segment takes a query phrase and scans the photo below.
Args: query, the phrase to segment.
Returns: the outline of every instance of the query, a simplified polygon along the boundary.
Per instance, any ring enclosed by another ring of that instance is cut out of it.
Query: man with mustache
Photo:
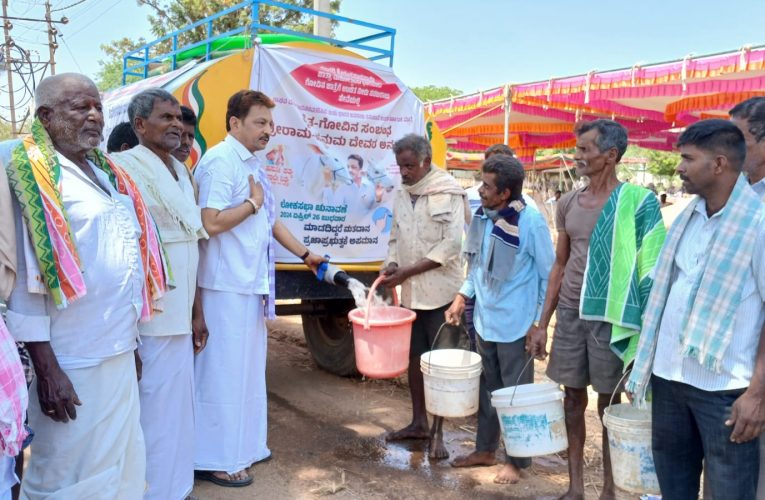
[[[765,207],[742,172],[746,153],[745,137],[736,125],[726,120],[715,119],[696,122],[680,135],[677,145],[682,159],[676,168],[686,192],[697,195],[674,221],[654,272],[654,283],[646,309],[640,343],[626,390],[642,404],[650,383],[652,398],[652,447],[658,481],[664,498],[689,499],[698,497],[702,463],[707,473],[707,482],[712,498],[754,500],[757,486],[760,452],[757,438],[765,428],[765,340],[763,333],[765,309]]]
[[[197,119],[196,115],[192,109],[186,106],[180,106],[183,131],[182,132],[180,145],[172,153],[175,158],[180,162],[185,164],[191,153],[195,139],[196,128],[197,124]],[[196,165],[190,165],[192,169]]]
[[[401,285],[401,304],[417,313],[417,317],[412,326],[409,358],[408,379],[412,404],[412,420],[409,426],[387,435],[387,441],[431,438],[430,457],[445,458],[449,455],[443,444],[441,429],[443,417],[435,416],[430,434],[425,404],[423,376],[419,364],[421,355],[430,350],[440,326],[444,323],[444,315],[464,279],[460,256],[461,244],[464,227],[471,219],[466,193],[450,174],[431,165],[432,150],[427,138],[414,134],[408,134],[394,144],[393,149],[402,179],[402,185],[395,191],[393,221],[387,257],[381,272],[386,278],[380,283],[389,288]]]
[[[139,187],[155,221],[173,272],[175,288],[167,293],[160,303],[162,311],[149,322],[139,325],[142,341],[138,351],[142,365],[140,382],[141,422],[147,449],[147,488],[144,499],[183,500],[190,494],[193,487],[193,441],[194,425],[193,418],[194,354],[204,349],[207,333],[196,283],[199,256],[197,240],[207,237],[202,225],[200,210],[196,203],[194,183],[186,166],[172,156],[181,141],[182,129],[181,110],[177,99],[165,90],[153,87],[133,96],[128,107],[129,118],[140,145],[112,156],[131,176]]]
[[[36,111],[30,134],[15,146],[6,170],[14,196],[18,268],[16,285],[8,302],[8,327],[17,340],[27,343],[37,378],[30,389],[29,425],[35,429],[34,447],[22,483],[21,498],[141,498],[144,493],[146,456],[139,412],[139,393],[134,353],[138,337],[138,321],[149,321],[167,286],[168,270],[150,212],[131,177],[98,149],[104,125],[100,95],[94,83],[83,75],[66,73],[45,78],[37,87],[35,97]]]
[[[500,425],[496,411],[491,404],[491,392],[511,385],[534,383],[534,368],[525,349],[525,335],[540,315],[549,273],[554,258],[551,238],[545,220],[537,210],[526,205],[522,195],[524,169],[518,160],[507,154],[494,154],[482,165],[482,183],[479,189],[481,204],[471,221],[463,251],[468,267],[467,277],[446,313],[446,320],[459,325],[468,299],[475,299],[475,321],[477,333],[477,350],[482,360],[481,387],[475,451],[452,461],[453,467],[488,466],[495,464],[500,438]],[[520,469],[531,466],[531,459],[506,456],[504,464],[494,479],[495,483],[517,483],[520,479]]]
[[[265,380],[267,345],[266,319],[275,319],[275,245],[277,241],[306,264],[314,272],[325,259],[309,250],[293,236],[277,217],[278,211],[266,173],[255,153],[265,149],[274,130],[271,109],[276,105],[269,97],[258,91],[242,90],[229,98],[226,116],[227,137],[222,142],[208,150],[195,170],[194,176],[199,185],[202,222],[210,238],[200,244],[200,264],[198,277],[204,314],[210,333],[206,349],[197,356],[195,364],[195,467],[199,472],[198,477],[222,486],[247,486],[254,480],[245,470],[254,463],[268,459],[271,453],[267,446],[267,402]]]
[[[578,175],[589,177],[589,185],[563,195],[556,206],[556,225],[558,232],[555,262],[550,273],[544,307],[537,326],[531,328],[527,337],[527,350],[538,359],[546,357],[547,329],[554,311],[557,318],[547,375],[565,387],[565,414],[569,448],[568,463],[570,484],[564,499],[584,499],[583,453],[586,431],[585,418],[590,384],[598,395],[598,411],[601,418],[613,392],[617,391],[624,367],[634,355],[641,326],[642,311],[651,287],[650,272],[654,265],[664,239],[665,231],[656,197],[649,190],[627,183],[620,183],[616,175],[616,167],[627,148],[627,131],[621,124],[610,120],[594,120],[580,125],[575,131],[577,138],[575,158]],[[606,429],[602,428],[604,482],[601,498],[614,498],[614,488]],[[613,401],[620,402],[618,391]]]

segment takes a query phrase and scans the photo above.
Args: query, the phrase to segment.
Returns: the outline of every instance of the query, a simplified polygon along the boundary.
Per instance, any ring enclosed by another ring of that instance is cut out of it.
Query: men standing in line
[[[395,142],[393,149],[401,172],[402,185],[395,193],[393,222],[387,256],[382,272],[387,277],[380,283],[389,288],[401,285],[401,305],[417,312],[417,317],[412,327],[408,379],[412,404],[412,421],[407,427],[387,435],[386,440],[428,439],[430,435],[424,397],[423,377],[419,366],[420,356],[431,348],[440,325],[444,322],[444,315],[464,278],[460,256],[461,242],[465,225],[471,217],[465,192],[452,176],[442,170],[431,166],[432,149],[426,138],[412,133]],[[435,440],[431,445],[431,456],[444,459],[448,454],[441,440],[441,417],[436,417],[433,426]]]
[[[202,220],[210,239],[201,243],[198,283],[201,288],[202,307],[211,335],[206,349],[197,356],[195,364],[195,468],[200,471],[198,477],[223,486],[245,486],[254,481],[245,470],[254,463],[268,459],[271,453],[267,446],[267,401],[265,379],[267,336],[265,320],[275,318],[275,245],[277,241],[306,264],[314,273],[324,258],[311,252],[293,236],[277,217],[277,209],[266,173],[255,153],[264,149],[274,131],[272,116],[273,101],[260,91],[242,90],[229,98],[226,116],[227,137],[208,151],[194,172],[199,185]]]
[[[186,106],[180,106],[182,125],[182,130],[180,144],[172,153],[175,158],[180,162],[185,164],[191,153],[194,144],[196,131],[197,121],[196,115],[192,109]],[[193,168],[194,164],[188,167]]]
[[[181,110],[175,97],[163,90],[156,88],[143,91],[132,98],[128,107],[128,115],[140,145],[112,156],[136,182],[155,221],[172,270],[175,288],[167,293],[160,302],[162,313],[155,316],[150,322],[139,325],[142,342],[138,349],[142,365],[142,376],[140,382],[141,423],[147,450],[146,499],[167,500],[183,500],[192,492],[194,477],[194,411],[193,398],[194,376],[194,351],[201,352],[206,341],[207,333],[199,299],[195,302],[198,261],[198,240],[206,238],[189,170],[172,155],[178,147],[182,133]],[[194,346],[192,346],[192,325],[194,329]]]
[[[146,454],[140,423],[137,375],[133,351],[137,347],[138,320],[149,320],[156,302],[166,290],[167,269],[154,224],[137,188],[128,175],[97,149],[104,125],[99,92],[93,82],[83,75],[66,73],[44,78],[35,91],[36,112],[31,134],[14,148],[6,170],[13,190],[17,242],[18,267],[17,282],[8,303],[8,327],[17,340],[26,342],[37,375],[31,390],[29,422],[36,435],[22,486],[22,498],[141,498],[144,488]]]
[[[540,360],[546,356],[547,329],[554,311],[557,318],[547,376],[566,387],[564,404],[569,447],[568,464],[570,480],[569,490],[563,498],[581,500],[584,496],[584,443],[586,434],[585,413],[588,401],[587,386],[591,385],[598,394],[598,410],[601,417],[619,383],[625,363],[629,363],[634,355],[641,326],[642,310],[651,286],[650,274],[664,239],[665,231],[656,197],[649,190],[617,181],[616,166],[627,148],[627,131],[619,124],[610,120],[598,120],[584,124],[576,130],[577,140],[575,159],[579,175],[590,177],[589,185],[564,194],[557,204],[556,225],[558,232],[555,261],[550,274],[544,307],[538,326],[529,330],[528,351]],[[613,498],[614,491],[607,433],[603,427],[603,446],[604,483],[602,498]],[[621,401],[617,393],[613,401]]]
[[[677,171],[686,191],[697,195],[673,223],[655,270],[653,287],[646,310],[638,351],[626,389],[639,402],[644,401],[649,382],[652,389],[652,446],[657,475],[663,497],[673,499],[697,499],[703,462],[713,498],[755,499],[759,466],[759,446],[757,438],[765,428],[765,340],[763,333],[765,291],[765,208],[742,174],[746,150],[744,135],[729,120],[701,120],[687,128],[678,141],[681,158]]]
[[[551,239],[545,220],[536,209],[526,206],[522,196],[524,173],[523,166],[512,156],[497,154],[486,160],[482,167],[481,204],[471,222],[463,253],[468,261],[468,276],[446,313],[446,320],[456,325],[460,322],[467,300],[475,298],[475,311],[473,316],[478,334],[477,345],[483,365],[475,452],[452,461],[454,468],[495,464],[500,435],[500,426],[496,411],[491,404],[491,392],[511,385],[534,383],[533,362],[527,367],[526,334],[541,315],[548,277],[554,258]],[[516,483],[520,478],[520,469],[531,465],[531,459],[507,456],[504,466],[494,479],[495,483]]]

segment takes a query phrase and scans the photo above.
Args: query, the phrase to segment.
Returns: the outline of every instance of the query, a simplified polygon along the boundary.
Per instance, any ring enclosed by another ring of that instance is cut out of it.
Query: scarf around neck
[[[511,278],[515,259],[520,243],[518,224],[521,212],[526,208],[525,202],[521,199],[510,202],[506,208],[500,209],[491,231],[487,259],[482,263],[484,280],[490,289],[495,291]],[[480,261],[486,228],[491,218],[484,216],[484,207],[479,207],[470,224],[463,252],[469,271],[481,263]]]
[[[7,170],[9,183],[18,200],[42,279],[57,308],[63,309],[87,293],[80,260],[61,194],[61,166],[51,138],[39,119],[34,119],[30,135],[14,148]],[[120,193],[131,198],[140,229],[139,248],[144,272],[143,303],[140,321],[149,321],[154,309],[153,305],[167,290],[172,277],[154,222],[133,180],[98,149],[94,148],[87,155],[87,159],[97,168],[106,173],[112,186]]]
[[[684,327],[679,337],[683,357],[697,360],[702,366],[715,373],[721,372],[723,358],[732,338],[737,308],[740,303],[743,282],[751,265],[757,234],[757,225],[752,223],[753,218],[761,209],[761,202],[749,185],[744,176],[740,175],[725,205],[715,232],[704,254],[703,270],[698,276],[689,295],[685,314],[680,323]],[[632,372],[625,389],[636,395],[638,403],[643,401],[651,375],[658,342],[658,331],[664,313],[676,315],[676,311],[664,311],[672,282],[675,257],[684,232],[699,201],[698,196],[684,210],[672,225],[663,246],[654,270],[654,279],[646,308],[639,342]]]
[[[465,224],[469,223],[472,217],[469,204],[465,190],[457,182],[452,176],[445,171],[439,168],[431,166],[430,171],[419,181],[411,186],[403,184],[401,186],[410,196],[414,197],[440,195],[460,195],[463,199]]]
[[[208,237],[202,225],[200,210],[194,199],[186,194],[194,191],[190,176],[185,166],[171,156],[172,166],[178,177],[176,181],[160,158],[148,148],[140,144],[126,151],[109,155],[123,167],[138,185],[141,191],[150,195],[145,201],[151,206],[154,202],[167,216],[154,215],[163,242],[170,243],[185,241],[194,241]]]

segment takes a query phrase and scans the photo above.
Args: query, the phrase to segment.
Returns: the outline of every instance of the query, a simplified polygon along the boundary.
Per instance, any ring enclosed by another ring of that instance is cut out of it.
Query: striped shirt
[[[695,359],[683,356],[680,335],[683,326],[681,322],[689,305],[688,300],[694,283],[704,270],[704,254],[716,232],[724,208],[710,217],[707,216],[705,203],[703,199],[698,202],[682,236],[675,256],[672,283],[659,328],[657,349],[653,367],[654,374],[665,379],[685,383],[705,391],[717,391],[747,388],[753,372],[756,353],[765,315],[765,219],[753,220],[760,228],[750,269],[743,285],[741,300],[735,313],[734,334],[723,358],[722,370],[719,374],[705,368]]]

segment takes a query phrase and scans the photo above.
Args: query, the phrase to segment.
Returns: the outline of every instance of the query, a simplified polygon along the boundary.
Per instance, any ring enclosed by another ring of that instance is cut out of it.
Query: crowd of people
[[[104,154],[100,149],[104,122],[99,91],[87,77],[69,73],[46,78],[37,86],[31,134],[0,146],[0,298],[7,302],[6,320],[0,320],[0,498],[10,498],[25,446],[33,442],[20,487],[20,498],[186,499],[196,478],[224,486],[247,486],[254,481],[247,468],[269,459],[265,370],[267,351],[266,319],[275,318],[275,246],[277,242],[315,271],[325,258],[309,250],[280,222],[270,183],[259,158],[274,132],[272,99],[260,92],[242,89],[227,101],[225,140],[207,150],[192,173],[185,164],[194,142],[196,117],[171,94],[158,88],[145,89],[130,100],[127,123],[115,128]],[[658,198],[650,190],[617,180],[616,168],[628,144],[627,130],[616,121],[600,119],[576,127],[576,168],[588,185],[555,197],[555,246],[546,220],[524,192],[524,168],[505,144],[488,148],[474,202],[450,174],[433,166],[429,140],[413,133],[397,140],[393,148],[402,184],[392,195],[393,217],[382,285],[401,289],[401,305],[418,313],[412,328],[408,377],[412,406],[412,423],[386,436],[386,440],[430,439],[430,457],[444,460],[443,417],[428,419],[419,357],[433,347],[445,323],[454,329],[439,346],[458,342],[463,323],[482,362],[475,451],[452,460],[452,467],[495,466],[501,429],[490,392],[534,380],[534,361],[548,357],[546,376],[564,387],[569,487],[562,499],[584,498],[584,449],[589,386],[596,393],[599,416],[625,392],[635,406],[651,400],[653,456],[662,494],[670,500],[698,498],[703,466],[712,498],[755,499],[760,475],[760,436],[765,426],[765,220],[765,99],[757,96],[731,109],[731,120],[706,119],[689,126],[677,141],[682,160],[676,168],[686,192],[697,195],[666,232]],[[532,462],[528,457],[504,456],[494,482],[516,484]],[[616,495],[606,429],[602,428],[603,499]],[[16,342],[28,352],[34,375],[29,391]],[[364,159],[352,155],[349,159],[360,172]],[[556,317],[551,345],[547,335]]]

